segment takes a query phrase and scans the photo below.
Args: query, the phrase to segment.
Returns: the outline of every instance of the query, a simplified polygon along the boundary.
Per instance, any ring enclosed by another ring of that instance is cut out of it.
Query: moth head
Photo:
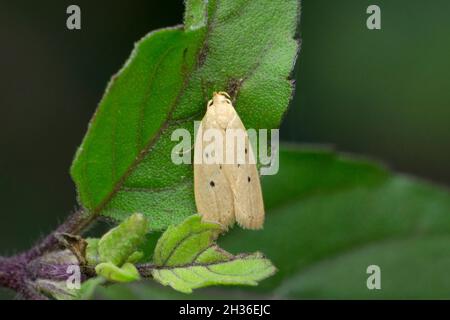
[[[214,92],[213,94],[213,98],[208,104],[209,107],[212,104],[223,104],[223,103],[227,104],[232,105],[229,94],[225,92]]]

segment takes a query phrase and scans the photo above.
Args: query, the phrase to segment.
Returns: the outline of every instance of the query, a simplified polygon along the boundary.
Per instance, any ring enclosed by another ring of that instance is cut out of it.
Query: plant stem
[[[89,226],[96,217],[91,215],[83,210],[78,210],[71,215],[54,231],[47,236],[40,242],[35,246],[29,250],[26,254],[29,259],[32,259],[42,255],[43,253],[51,250],[58,246],[59,243],[56,235],[60,233],[68,233],[73,235],[77,235],[81,233],[87,226]]]
[[[57,249],[60,244],[56,236],[58,233],[67,233],[75,235],[79,234],[94,221],[96,217],[83,210],[78,210],[69,216],[56,230],[51,233],[29,250],[11,257],[0,257],[0,286],[11,289],[19,293],[23,298],[35,300],[38,299],[47,299],[31,286],[32,280],[32,273],[27,268],[33,260],[52,250]]]
[[[23,298],[33,300],[44,300],[48,298],[35,290],[31,285],[31,279],[29,279],[29,275],[26,268],[28,263],[25,254],[13,256],[8,258],[0,257],[0,286],[2,286],[13,290],[19,293]]]
[[[12,289],[17,291],[20,287],[21,278],[23,278],[23,259],[19,256],[15,256],[8,258],[0,257],[0,285],[4,287]]]
[[[151,263],[144,263],[140,264],[137,264],[136,267],[138,271],[142,278],[151,278],[152,276],[152,270],[156,269],[155,268],[155,265]]]

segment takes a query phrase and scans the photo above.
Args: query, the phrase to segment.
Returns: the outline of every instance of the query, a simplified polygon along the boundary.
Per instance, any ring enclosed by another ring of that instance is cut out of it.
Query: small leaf
[[[147,219],[141,214],[134,214],[131,216],[116,227],[112,229],[102,237],[98,243],[98,250],[101,262],[111,262],[117,266],[121,266],[138,248],[144,239],[148,229]]]
[[[140,251],[136,251],[128,257],[127,262],[134,264],[142,260],[144,256],[144,252]]]
[[[110,281],[119,282],[130,282],[135,281],[141,279],[138,271],[134,265],[130,263],[126,263],[121,267],[119,267],[110,262],[105,262],[107,263],[102,263],[98,264],[95,268],[96,273],[101,276]]]
[[[99,263],[101,262],[100,259],[98,251],[98,244],[100,240],[101,239],[95,238],[87,238],[86,240],[87,244],[86,251],[86,258],[87,264],[91,266],[95,266]]]
[[[228,261],[214,263],[206,265],[195,265],[184,267],[179,267],[167,269],[156,269],[152,274],[157,281],[164,285],[169,285],[175,290],[186,293],[191,293],[193,289],[214,285],[249,285],[254,286],[258,284],[258,281],[268,277],[274,273],[275,269],[269,260],[258,254],[252,255],[243,255]]]
[[[220,225],[202,222],[200,216],[195,215],[185,220],[181,225],[169,228],[159,240],[155,250],[154,262],[156,267],[152,272],[153,278],[164,285],[169,285],[174,289],[188,294],[194,289],[212,285],[257,285],[258,281],[268,277],[274,273],[276,269],[269,260],[265,258],[259,253],[234,256],[223,250],[213,243],[221,229]]]
[[[199,252],[208,248],[217,237],[219,232],[222,230],[219,224],[201,222],[201,217],[198,215],[194,215],[187,219],[180,225],[169,227],[159,240],[155,249],[153,260],[156,265],[163,266],[175,266],[184,265],[192,262]]]

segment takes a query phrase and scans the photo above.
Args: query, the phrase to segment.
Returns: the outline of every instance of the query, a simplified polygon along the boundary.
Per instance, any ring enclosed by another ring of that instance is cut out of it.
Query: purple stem
[[[137,264],[136,267],[140,275],[144,278],[151,278],[152,276],[152,272],[155,268],[155,265],[151,263],[143,263],[141,264]]]
[[[13,290],[18,291],[22,286],[23,280],[26,276],[26,272],[24,267],[25,261],[24,257],[21,255],[17,255],[19,256],[15,256],[7,258],[0,258],[0,285]]]
[[[55,235],[59,233],[67,233],[71,234],[76,235],[82,232],[96,217],[82,210],[78,210],[67,218],[67,220],[62,224],[53,232],[47,236],[39,243],[28,251],[26,254],[29,260],[31,260],[54,248],[58,246],[59,242]]]
[[[18,292],[23,298],[35,300],[38,299],[47,299],[37,291],[29,284],[32,279],[28,267],[33,260],[47,252],[57,248],[59,243],[56,237],[57,233],[68,233],[76,235],[81,233],[84,229],[92,223],[95,217],[82,210],[78,210],[67,218],[68,219],[54,231],[47,236],[40,242],[29,250],[20,254],[10,257],[0,257],[0,285]]]

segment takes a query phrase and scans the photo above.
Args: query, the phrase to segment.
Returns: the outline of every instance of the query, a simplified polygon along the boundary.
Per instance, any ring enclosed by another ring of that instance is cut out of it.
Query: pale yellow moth
[[[213,98],[207,103],[207,111],[199,126],[195,142],[194,153],[194,184],[195,198],[197,209],[203,220],[219,223],[226,229],[236,221],[242,228],[255,229],[262,228],[264,221],[264,207],[259,176],[252,148],[247,133],[243,124],[232,104],[229,95],[225,92],[214,93]],[[211,128],[222,137],[223,154],[220,154],[219,148],[213,149],[210,142],[214,139],[208,139],[206,132]],[[239,149],[245,148],[244,155],[239,162],[236,155],[235,161],[226,161],[226,151],[231,145],[234,153],[239,153]],[[236,141],[232,142],[226,132],[243,131],[244,141],[240,146]],[[212,163],[208,162],[208,158],[218,160]]]

